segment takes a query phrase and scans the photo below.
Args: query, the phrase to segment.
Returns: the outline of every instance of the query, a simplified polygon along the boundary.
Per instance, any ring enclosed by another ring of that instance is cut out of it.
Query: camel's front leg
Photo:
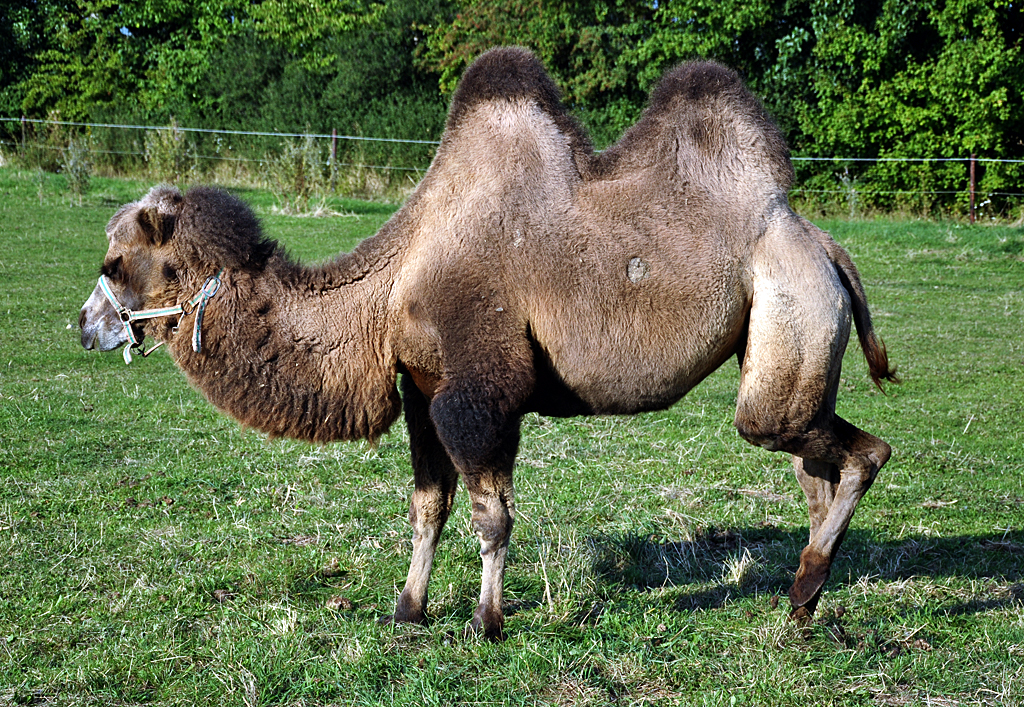
[[[504,621],[502,607],[503,583],[506,555],[515,515],[512,475],[510,468],[507,473],[487,473],[463,477],[472,501],[472,526],[480,541],[482,564],[482,575],[480,596],[472,623],[472,629],[488,638],[500,639],[504,637],[503,627]]]
[[[432,400],[430,411],[438,436],[444,444],[467,488],[472,502],[472,527],[480,542],[483,565],[480,598],[472,623],[473,629],[488,638],[497,639],[503,638],[502,590],[506,555],[515,513],[512,474],[519,441],[519,417],[516,411],[506,406],[509,398],[496,396],[497,388],[451,383]]]
[[[457,485],[458,476],[452,461],[438,439],[429,415],[428,401],[416,387],[408,375],[403,380],[403,404],[410,440],[415,481],[415,488],[410,504],[409,519],[413,529],[413,551],[408,577],[392,618],[397,622],[424,623],[428,592],[428,585],[437,544],[452,507]]]

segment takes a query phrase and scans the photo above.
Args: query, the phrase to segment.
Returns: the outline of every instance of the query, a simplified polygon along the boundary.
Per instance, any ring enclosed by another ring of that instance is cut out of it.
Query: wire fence
[[[140,131],[154,133],[176,133],[209,136],[228,136],[254,138],[271,138],[277,141],[293,139],[331,140],[331,149],[327,164],[335,166],[401,172],[425,172],[425,166],[407,166],[346,161],[337,159],[337,141],[405,145],[430,146],[431,150],[438,145],[437,141],[362,136],[332,133],[328,134],[307,132],[302,133],[234,130],[195,128],[172,125],[168,126],[104,123],[0,117],[0,123],[17,123],[21,125],[23,139],[19,142],[14,140],[0,140],[0,144],[23,151],[28,148],[58,152],[63,149],[63,145],[25,139],[25,126],[59,126],[63,128],[83,128],[94,134],[97,129],[106,130]],[[198,160],[243,163],[265,165],[275,157],[265,143],[256,148],[257,156],[239,156],[228,154],[203,154],[193,151],[188,157]],[[144,141],[135,149],[112,150],[88,145],[85,150],[91,154],[138,158],[146,162],[149,153],[143,148]],[[244,152],[253,146],[234,146]]]
[[[267,157],[260,158],[234,157],[226,155],[212,155],[192,154],[193,158],[201,160],[249,163],[260,165],[270,161]],[[337,161],[333,163],[338,167],[352,167],[392,171],[424,172],[425,168],[367,164]],[[36,142],[23,143],[9,140],[0,140],[0,145],[18,149],[26,146],[58,153],[64,149],[64,147]],[[85,151],[92,154],[128,156],[146,158],[147,152],[140,150],[109,150],[91,147],[86,147]],[[294,137],[298,138],[307,137],[322,138],[322,135],[313,135],[278,133],[238,133],[250,135]],[[409,141],[415,144],[430,144],[423,141]],[[406,141],[394,139],[388,142],[402,143]],[[370,141],[377,138],[365,138]]]
[[[207,140],[200,145],[209,145],[212,137],[216,148],[211,155],[200,151],[199,145],[192,146],[187,158],[196,161],[231,163],[254,166],[262,169],[279,157],[282,145],[294,140],[328,142],[328,149],[319,148],[325,166],[333,171],[338,168],[423,174],[440,141],[354,135],[336,133],[256,131],[108,123],[96,123],[42,119],[0,117],[0,123],[20,124],[21,140],[0,140],[0,145],[22,153],[30,149],[59,153],[65,147],[59,142],[39,140],[39,128],[72,131],[83,130],[95,138],[103,131],[131,131],[136,136],[127,138],[129,149],[113,149],[94,144],[98,142],[109,144],[113,140],[97,140],[83,148],[89,153],[121,160],[129,159],[144,163],[150,161],[149,139],[145,135],[188,135]],[[824,175],[840,183],[830,189],[819,183],[798,185],[790,193],[808,198],[823,197],[850,203],[873,197],[889,198],[900,197],[953,199],[969,196],[973,213],[976,193],[987,200],[996,199],[1015,201],[1024,200],[1024,192],[1007,189],[1005,181],[1000,184],[1003,188],[978,189],[974,165],[984,168],[991,166],[1008,167],[1024,164],[1024,159],[1005,159],[971,155],[942,157],[870,157],[792,156],[791,161],[805,164],[809,167],[831,165],[845,169],[842,176]],[[887,163],[929,165],[963,165],[969,168],[970,176],[964,175],[963,188],[950,188],[948,175],[940,180],[948,183],[929,188],[885,188],[881,185],[860,183],[849,175],[850,168],[859,165],[883,165]],[[370,151],[376,155],[385,155],[387,159],[365,161],[365,145],[415,148],[415,155],[405,155],[392,149],[388,152]],[[258,143],[223,143],[224,139],[261,139]],[[348,148],[338,149],[339,143],[347,144]],[[116,141],[125,145],[125,137]]]

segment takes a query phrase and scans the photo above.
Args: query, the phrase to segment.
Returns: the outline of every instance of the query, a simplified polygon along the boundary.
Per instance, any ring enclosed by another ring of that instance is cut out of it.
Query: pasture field
[[[653,704],[714,705],[1024,705],[1024,233],[1021,228],[891,220],[821,222],[851,252],[863,275],[878,329],[905,381],[882,394],[873,388],[857,345],[849,346],[838,412],[893,444],[895,454],[859,507],[812,626],[800,629],[787,619],[787,591],[808,531],[805,504],[786,457],[753,448],[731,426],[738,371],[731,361],[671,410],[629,418],[526,419],[516,478],[518,510],[506,580],[508,641],[493,644],[463,635],[478,594],[480,565],[463,490],[442,542],[433,576],[429,627],[381,625],[404,580],[412,544],[405,514],[412,486],[406,435],[400,422],[375,448],[363,443],[316,447],[288,441],[269,442],[218,413],[187,385],[164,352],[126,367],[120,355],[82,351],[77,326],[79,308],[93,288],[105,249],[104,226],[119,204],[142,196],[148,183],[97,179],[81,207],[62,192],[61,177],[0,170],[0,705]],[[383,224],[394,206],[341,200],[330,206],[346,215],[318,219],[274,216],[267,193],[242,191],[263,217],[265,229],[303,259],[317,261],[349,248]]]

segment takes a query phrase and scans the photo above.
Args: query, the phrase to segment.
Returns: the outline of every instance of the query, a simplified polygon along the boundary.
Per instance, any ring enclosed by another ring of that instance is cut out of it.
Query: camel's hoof
[[[405,613],[396,610],[395,614],[382,616],[377,620],[377,624],[384,625],[409,624],[424,625],[428,623],[426,616],[421,611],[419,614]]]
[[[796,623],[797,627],[804,628],[810,625],[813,621],[813,610],[808,610],[807,606],[801,606],[801,607],[794,609],[790,614],[789,618]]]
[[[504,641],[506,637],[503,627],[504,622],[503,617],[500,613],[496,616],[492,616],[490,612],[483,612],[478,609],[472,621],[466,628],[466,637],[479,636],[490,641]]]
[[[467,625],[464,634],[464,639],[469,640],[478,637],[491,642],[501,642],[506,639],[506,635],[501,627],[496,629],[490,628],[491,629],[476,626],[475,622]]]
[[[802,608],[807,616],[813,615],[825,583],[829,577],[831,564],[828,558],[824,557],[810,547],[806,547],[801,554],[801,562],[793,584],[789,590],[789,597],[792,609],[791,617],[795,619]]]
[[[818,590],[808,598],[804,595],[795,583],[789,590],[789,595],[791,607],[790,617],[796,619],[800,615],[812,616],[816,610],[821,594],[821,586],[819,585]]]

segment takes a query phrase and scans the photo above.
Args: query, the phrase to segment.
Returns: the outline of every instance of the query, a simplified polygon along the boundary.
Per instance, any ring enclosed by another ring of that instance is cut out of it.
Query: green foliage
[[[145,138],[145,159],[151,176],[158,180],[175,183],[195,172],[197,166],[194,149],[186,133],[180,129],[176,121],[172,118],[169,127],[147,131]]]
[[[813,82],[817,101],[801,106],[800,124],[804,150],[815,155],[854,155],[866,157],[965,158],[972,154],[992,158],[1021,158],[1023,149],[1018,136],[1024,133],[1024,116],[1011,108],[1021,104],[1024,81],[1024,56],[1020,45],[1021,9],[990,1],[966,0],[903,2],[888,1],[862,17],[854,15],[851,3],[832,4],[816,27]],[[921,190],[930,192],[959,191],[954,201],[933,193],[924,197],[963,209],[966,172],[964,163],[897,164],[880,162],[865,168],[861,176],[869,191]],[[1020,189],[1020,169],[999,167],[986,171],[981,181],[981,191],[993,192]],[[881,194],[873,197],[874,205],[888,207],[923,197]]]
[[[87,117],[90,104],[114,101],[115,95],[132,89],[135,71],[117,45],[115,19],[117,4],[114,0],[77,0],[68,7],[57,10],[49,17],[46,31],[54,36],[45,49],[36,54],[37,67],[24,83],[25,95],[22,108],[31,115],[40,111],[58,110],[69,120],[81,120]]]
[[[21,115],[24,96],[24,83],[32,73],[35,65],[34,55],[43,49],[46,43],[45,24],[46,8],[40,8],[35,0],[8,0],[0,14],[0,116],[16,117]],[[0,125],[0,136],[9,131]]]
[[[990,216],[1010,216],[1024,201],[1024,163],[992,160],[1024,160],[1024,113],[1014,109],[1024,103],[1024,8],[1004,0],[658,0],[423,0],[203,0],[194,4],[175,0],[12,0],[0,19],[0,114],[41,116],[58,109],[66,119],[165,125],[173,115],[190,127],[275,132],[313,132],[434,141],[443,129],[447,99],[465,68],[481,52],[498,44],[520,44],[535,51],[560,85],[568,105],[586,122],[599,149],[616,140],[641,114],[650,87],[671,65],[693,58],[713,58],[739,70],[784,131],[796,156],[876,158],[880,162],[799,162],[797,198],[846,209],[846,178],[857,182],[860,208],[962,215],[967,207],[967,157],[979,156],[978,199]],[[433,147],[342,141],[336,163],[378,165],[422,170],[429,162]],[[195,137],[196,154],[241,156],[255,160],[276,149],[276,139]],[[143,138],[97,131],[93,138],[118,168],[131,170]],[[16,123],[3,123],[0,130],[9,141],[19,137]],[[925,158],[927,162],[884,162],[884,158]]]
[[[365,2],[361,0],[318,0],[312,3],[307,0],[265,0],[249,9],[259,36],[301,56],[300,63],[304,69],[314,72],[330,73],[333,65],[333,55],[330,49],[330,39],[356,29],[376,26],[385,11],[385,2]]]
[[[648,89],[667,68],[688,58],[713,58],[739,70],[779,122],[797,155],[851,157],[967,158],[970,154],[999,159],[1024,159],[1024,116],[1011,106],[1021,105],[1024,74],[1021,40],[1024,29],[1021,7],[991,0],[934,0],[855,3],[851,0],[816,2],[669,0],[655,4],[606,0],[569,4],[519,0],[461,0],[456,18],[431,30],[419,62],[441,74],[441,88],[450,93],[464,68],[480,51],[496,44],[522,43],[537,52],[561,86],[569,104],[587,121],[600,147],[616,138],[639,114]],[[854,174],[866,207],[963,212],[966,205],[966,169],[963,163],[800,164],[800,182],[846,199],[840,176]],[[1021,201],[1019,197],[1001,197],[1000,192],[1021,192],[1024,171],[1019,164],[993,164],[982,169],[979,187],[997,212]]]
[[[771,70],[783,29],[798,14],[787,4],[762,0],[753,3],[740,1],[677,0],[655,3],[626,0],[593,0],[583,3],[550,3],[537,0],[505,0],[501,2],[466,0],[460,3],[458,16],[449,23],[434,27],[420,56],[420,64],[441,73],[441,90],[450,93],[464,70],[481,51],[500,44],[520,44],[535,51],[560,85],[567,101],[589,125],[599,148],[614,140],[639,117],[650,88],[667,69],[681,61],[696,58],[716,59],[739,70],[755,83]]]
[[[247,14],[240,11],[230,27],[210,30],[213,37],[183,53],[163,45],[140,88],[140,95],[118,103],[93,104],[91,116],[99,122],[154,124],[166,123],[172,114],[185,126],[250,131],[331,133],[430,141],[438,139],[444,124],[447,104],[436,88],[436,77],[413,66],[414,48],[423,41],[420,24],[435,21],[448,7],[447,0],[394,0],[385,6],[374,6],[356,21],[333,19],[321,25],[316,20],[341,6],[337,3],[327,3],[308,15],[299,36],[283,32],[285,19],[299,10],[299,4],[279,3],[248,6]],[[359,144],[341,141],[338,162],[353,162],[357,153],[370,164],[426,168],[433,148],[383,143]],[[276,140],[245,136],[217,137],[195,135],[196,153],[215,156],[226,152],[256,160],[277,149]],[[112,143],[105,148],[113,152],[130,152],[130,145]],[[173,68],[179,64],[190,69],[187,75]],[[103,139],[121,140],[112,133],[103,133]]]
[[[497,45],[518,45],[528,47],[536,53],[562,88],[566,101],[586,118],[599,145],[607,144],[638,117],[646,87],[638,82],[629,58],[637,45],[653,29],[655,12],[651,4],[617,0],[593,0],[586,2],[543,2],[539,0],[468,0],[459,3],[459,12],[452,21],[432,28],[419,55],[419,65],[439,73],[441,90],[450,95],[464,70],[482,51]]]
[[[90,160],[89,142],[85,137],[72,138],[67,146],[60,152],[60,168],[67,182],[69,190],[77,199],[81,207],[84,194],[88,193],[93,166]]]

